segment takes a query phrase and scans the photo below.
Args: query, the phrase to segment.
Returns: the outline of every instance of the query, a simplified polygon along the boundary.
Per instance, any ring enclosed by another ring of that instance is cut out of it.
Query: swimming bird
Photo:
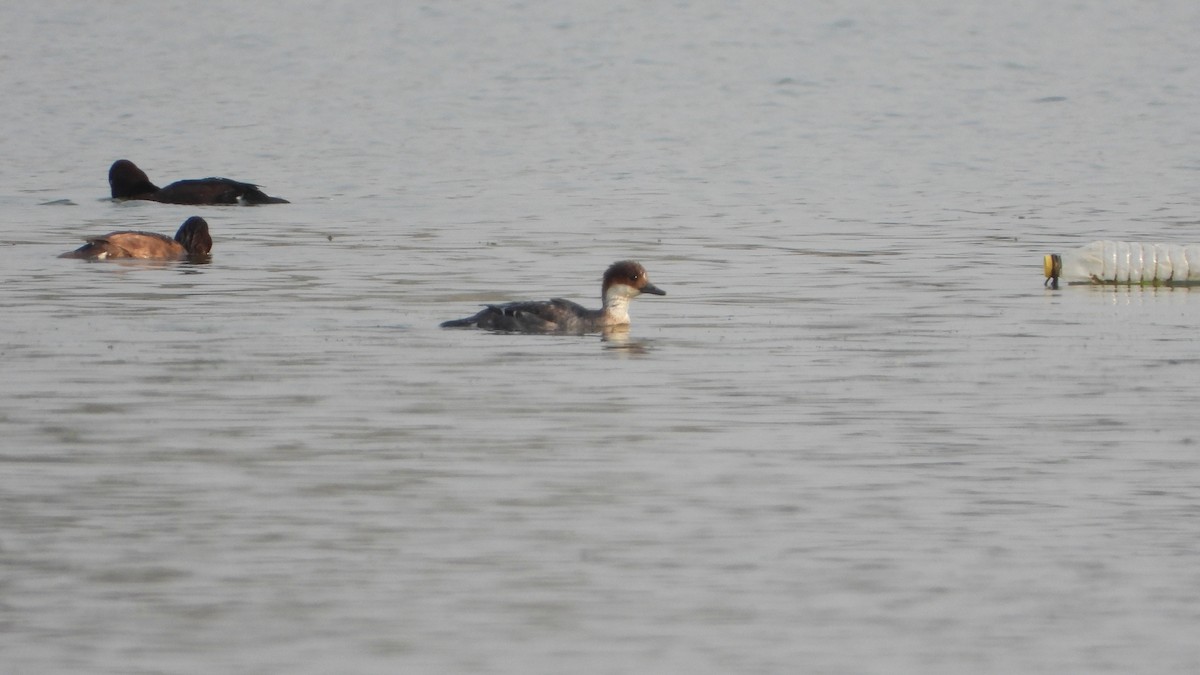
[[[462,319],[447,321],[440,325],[444,328],[477,328],[496,331],[531,333],[555,333],[578,334],[603,331],[610,328],[629,325],[628,307],[631,300],[644,293],[662,295],[667,293],[651,283],[644,267],[635,261],[627,260],[614,263],[604,273],[602,285],[602,308],[588,309],[570,300],[555,298],[548,301],[521,301],[487,306],[476,314]]]
[[[189,218],[181,225],[173,239],[161,234],[136,231],[119,231],[96,237],[88,238],[86,244],[78,249],[61,254],[59,258],[77,258],[93,260],[119,259],[174,260],[202,260],[208,257],[212,247],[212,241],[206,221],[202,217],[194,216]]]
[[[176,181],[160,189],[151,182],[145,172],[128,159],[119,159],[109,169],[109,180],[112,198],[116,200],[144,200],[175,204],[196,205],[235,204],[241,203],[250,205],[265,204],[287,204],[288,200],[270,196],[261,191],[257,185],[216,177]]]

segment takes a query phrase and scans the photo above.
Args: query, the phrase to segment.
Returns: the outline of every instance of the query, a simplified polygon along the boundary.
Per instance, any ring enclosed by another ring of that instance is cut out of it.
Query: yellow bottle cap
[[[1061,256],[1056,254],[1048,254],[1044,256],[1044,273],[1047,280],[1045,285],[1056,289],[1058,288],[1058,280],[1061,274],[1062,268]]]

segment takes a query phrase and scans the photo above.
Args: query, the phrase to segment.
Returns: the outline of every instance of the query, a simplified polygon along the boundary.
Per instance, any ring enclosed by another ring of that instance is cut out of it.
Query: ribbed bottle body
[[[1046,277],[1067,282],[1080,282],[1130,284],[1177,284],[1200,283],[1200,244],[1175,244],[1107,241],[1096,241],[1078,249],[1054,256],[1045,256]]]

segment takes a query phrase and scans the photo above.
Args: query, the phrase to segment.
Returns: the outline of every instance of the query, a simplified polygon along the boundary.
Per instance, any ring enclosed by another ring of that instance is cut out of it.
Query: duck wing
[[[508,332],[547,333],[570,331],[580,316],[585,315],[589,310],[574,302],[559,298],[548,301],[520,301],[501,304],[489,305],[473,316],[443,323],[441,327],[477,327],[481,329]]]
[[[186,257],[186,250],[176,241],[164,235],[153,233],[130,231],[121,231],[101,236],[88,238],[84,246],[60,256],[66,258],[78,258],[99,260],[106,259],[129,258],[156,260],[176,260]]]
[[[192,205],[219,204],[236,204],[243,202],[250,204],[288,203],[287,200],[270,196],[261,191],[257,185],[219,177],[183,180],[172,183],[159,190],[151,199],[165,203]]]

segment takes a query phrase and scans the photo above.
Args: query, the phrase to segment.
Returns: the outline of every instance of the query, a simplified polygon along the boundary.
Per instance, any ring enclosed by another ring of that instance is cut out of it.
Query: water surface
[[[605,3],[208,5],[162,2],[141,9],[50,2],[0,9],[10,34],[0,51],[3,175],[0,203],[0,660],[14,673],[373,672],[1193,673],[1200,665],[1200,493],[1195,290],[1162,288],[1041,287],[1041,256],[1099,238],[1197,242],[1198,10],[1187,2],[1068,5],[856,4]],[[620,339],[501,335],[436,328],[488,301],[559,296],[597,304],[602,269],[622,258],[638,258],[668,295],[634,301],[632,329]],[[106,168],[126,156],[161,183],[216,174],[259,183],[290,206],[202,208],[107,201]],[[55,258],[87,236],[121,228],[172,232],[190,214],[208,219],[216,244],[209,265],[92,264]]]

